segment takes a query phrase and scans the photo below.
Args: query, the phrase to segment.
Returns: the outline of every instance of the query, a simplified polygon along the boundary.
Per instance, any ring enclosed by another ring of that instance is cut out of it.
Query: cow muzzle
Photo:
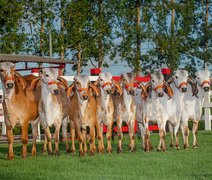
[[[205,92],[207,92],[211,89],[209,87],[205,87],[203,88]]]
[[[159,97],[163,97],[164,95],[164,93],[163,92],[159,92],[157,96]]]
[[[187,88],[185,87],[184,86],[181,90],[183,93],[187,92]]]
[[[14,87],[14,83],[12,82],[8,82],[10,83],[6,83],[6,88],[8,89],[12,89]]]

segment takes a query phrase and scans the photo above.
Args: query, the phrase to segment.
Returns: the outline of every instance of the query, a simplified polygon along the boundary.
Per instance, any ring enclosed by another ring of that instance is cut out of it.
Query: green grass
[[[157,134],[151,134],[151,141],[154,148],[152,152],[146,153],[141,150],[141,142],[136,137],[136,145],[137,151],[133,154],[128,151],[128,144],[129,140],[128,136],[124,136],[123,145],[123,153],[118,155],[116,152],[117,142],[117,136],[113,145],[113,154],[109,155],[105,154],[96,154],[92,157],[86,156],[80,159],[77,154],[73,155],[65,153],[65,146],[62,142],[60,145],[60,155],[59,157],[44,155],[40,154],[42,147],[41,143],[38,144],[38,156],[32,159],[29,155],[26,160],[20,159],[21,144],[14,144],[15,160],[11,161],[6,161],[7,145],[0,145],[0,179],[4,179],[8,180],[13,179],[23,180],[36,179],[112,179],[193,179],[212,179],[212,132],[208,131],[199,131],[198,136],[199,148],[194,150],[191,147],[187,150],[182,149],[178,151],[174,149],[169,149],[169,134],[167,134],[166,141],[167,147],[168,147],[166,152],[156,152],[159,138]],[[190,133],[190,146],[192,145],[192,136]],[[31,148],[31,144],[29,144],[29,153]],[[182,142],[182,138],[180,138],[180,142]]]

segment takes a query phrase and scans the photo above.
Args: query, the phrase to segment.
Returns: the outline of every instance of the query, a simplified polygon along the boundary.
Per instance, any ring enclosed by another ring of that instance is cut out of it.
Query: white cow
[[[62,78],[57,76],[57,72],[56,69],[48,68],[43,68],[42,72],[42,76],[33,81],[31,87],[35,89],[37,85],[40,81],[41,85],[41,98],[39,102],[39,116],[41,123],[45,130],[45,132],[46,138],[45,136],[44,150],[45,152],[46,144],[46,139],[48,142],[48,150],[49,154],[52,154],[51,135],[49,127],[54,126],[55,128],[55,132],[54,136],[55,142],[55,155],[59,155],[59,149],[58,145],[59,141],[59,134],[62,122],[64,118],[68,116],[68,108],[69,104],[68,99],[66,95],[65,89],[67,89],[68,85],[65,79]],[[65,136],[66,140],[68,139]]]
[[[173,122],[177,123],[178,119],[174,116],[176,113],[176,108],[174,108],[174,102],[172,98],[173,94],[172,90],[171,89],[168,84],[164,81],[164,78],[161,72],[156,72],[152,74],[151,75],[151,82],[146,85],[146,98],[143,94],[144,99],[145,97],[143,108],[143,118],[142,122],[139,127],[141,131],[141,132],[145,133],[141,136],[145,136],[144,149],[148,151],[150,147],[149,140],[149,134],[148,125],[149,121],[156,121],[158,125],[159,129],[159,131],[160,141],[157,149],[160,151],[162,146],[162,150],[165,151],[166,149],[164,138],[165,138],[166,131],[165,127],[166,127],[167,120],[172,119]],[[143,123],[143,128],[142,126]]]
[[[171,140],[170,147],[173,147],[173,130],[174,128],[174,133],[176,140],[175,144],[176,148],[176,149],[180,149],[179,144],[178,136],[179,132],[180,120],[182,116],[182,112],[184,108],[184,98],[185,94],[187,91],[187,82],[191,83],[189,78],[188,77],[188,72],[185,70],[177,70],[173,72],[173,75],[171,79],[169,81],[171,89],[172,87],[173,93],[174,106],[171,107],[175,109],[173,116],[177,118],[177,124],[175,120],[173,122],[171,116],[168,122],[170,135],[171,135]]]
[[[188,142],[189,131],[188,126],[188,120],[191,119],[192,119],[193,123],[193,148],[197,148],[197,136],[196,138],[198,128],[198,124],[200,120],[202,114],[202,110],[205,96],[206,92],[208,92],[210,89],[210,83],[211,85],[210,78],[210,72],[207,70],[201,70],[195,73],[196,77],[194,81],[195,86],[196,85],[198,92],[196,95],[193,94],[190,86],[185,96],[184,100],[185,106],[182,117],[182,121],[181,128],[183,136],[184,142],[184,148],[188,148],[189,147]]]

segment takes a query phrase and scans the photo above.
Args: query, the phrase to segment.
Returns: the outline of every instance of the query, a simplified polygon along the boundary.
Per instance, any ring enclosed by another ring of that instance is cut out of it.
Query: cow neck
[[[197,87],[198,91],[197,96],[199,98],[196,98],[200,101],[201,105],[202,107],[204,102],[205,97],[205,93],[207,92],[203,92],[203,91],[200,85],[197,83]]]
[[[51,107],[52,103],[51,103],[53,100],[53,96],[51,92],[49,92],[49,90],[47,86],[47,84],[42,81],[41,90],[41,97],[44,104],[45,109],[47,109]]]
[[[83,115],[85,112],[86,108],[88,104],[89,98],[86,100],[82,100],[80,97],[79,93],[77,91],[77,95],[78,103],[81,115]]]
[[[126,89],[124,87],[123,89],[123,99],[124,105],[127,111],[129,109],[132,109],[130,108],[133,100],[132,95],[130,95],[128,94]]]
[[[99,95],[101,104],[102,107],[106,108],[109,102],[110,96],[111,95],[105,94],[105,93],[103,89],[103,88],[100,87],[100,97]]]

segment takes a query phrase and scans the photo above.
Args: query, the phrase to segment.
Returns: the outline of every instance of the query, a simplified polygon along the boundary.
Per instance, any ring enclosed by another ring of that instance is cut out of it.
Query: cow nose
[[[163,97],[164,93],[163,95],[163,92],[159,92],[158,95],[158,97]]]
[[[130,90],[129,93],[130,95],[134,95],[135,90],[134,92],[134,90]]]
[[[208,92],[209,91],[209,87],[205,87],[203,88],[205,92]]]
[[[187,88],[185,86],[183,89],[182,87],[182,92],[187,92]]]
[[[12,89],[14,85],[13,83],[7,83],[7,87],[8,89]]]
[[[87,100],[88,98],[88,96],[87,95],[83,95],[83,100]]]
[[[111,90],[109,89],[106,90],[107,94],[111,94]]]
[[[55,89],[54,92],[54,94],[58,95],[59,93],[60,95],[60,90],[59,89]]]

